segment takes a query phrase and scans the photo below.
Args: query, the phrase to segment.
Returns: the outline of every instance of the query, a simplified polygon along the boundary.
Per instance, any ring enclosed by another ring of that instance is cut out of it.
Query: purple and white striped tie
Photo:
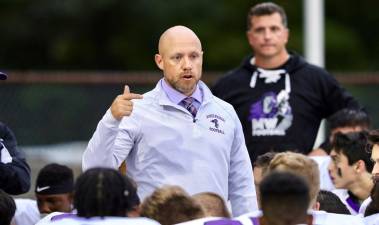
[[[182,100],[182,102],[185,108],[191,113],[193,117],[196,117],[197,111],[196,107],[193,104],[193,103],[195,99],[191,97],[186,97],[186,98]]]

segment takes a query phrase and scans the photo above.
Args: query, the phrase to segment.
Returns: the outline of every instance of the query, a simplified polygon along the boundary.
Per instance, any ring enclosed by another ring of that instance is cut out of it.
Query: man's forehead
[[[251,24],[253,27],[259,25],[271,25],[275,24],[276,25],[283,25],[282,23],[282,19],[279,13],[272,13],[274,14],[260,15],[256,15],[251,17]]]
[[[63,193],[61,194],[36,194],[36,198],[41,200],[50,199],[60,199],[69,197],[72,194],[70,193]]]
[[[371,157],[374,158],[379,158],[379,145],[378,144],[374,144],[372,150],[372,152]]]
[[[342,152],[344,151],[337,151],[334,149],[332,149],[331,153],[330,151],[330,156],[335,158],[348,157]]]

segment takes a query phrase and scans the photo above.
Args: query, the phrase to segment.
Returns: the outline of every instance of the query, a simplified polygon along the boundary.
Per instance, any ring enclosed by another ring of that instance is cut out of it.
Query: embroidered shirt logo
[[[214,123],[215,128],[219,128],[218,120],[216,119],[211,120],[212,123]]]
[[[217,133],[224,134],[224,129],[223,131],[220,127],[220,123],[223,122],[225,122],[225,119],[220,116],[214,114],[210,114],[206,116],[207,119],[211,119],[210,122],[211,124],[212,122],[212,126],[208,128],[210,129],[209,130]]]

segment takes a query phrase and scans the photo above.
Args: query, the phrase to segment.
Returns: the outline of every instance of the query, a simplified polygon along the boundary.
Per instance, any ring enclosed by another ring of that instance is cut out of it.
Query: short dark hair
[[[5,225],[9,225],[15,213],[16,209],[15,200],[14,202],[13,198],[1,189],[0,190],[0,224]]]
[[[287,17],[285,12],[283,8],[280,6],[274,3],[270,2],[264,2],[251,7],[250,9],[247,16],[247,30],[250,30],[252,26],[251,21],[252,17],[255,16],[260,16],[271,15],[275,13],[278,13],[281,17],[283,26],[286,27],[287,27]]]
[[[286,224],[293,224],[302,223],[306,220],[307,212],[310,203],[309,188],[306,181],[302,177],[290,172],[274,171],[265,176],[260,185],[261,201],[261,205],[264,218],[271,224],[279,224],[278,221],[286,221]]]
[[[88,218],[98,216],[102,217],[107,216],[126,216],[126,213],[131,210],[137,205],[139,205],[140,201],[137,195],[137,190],[133,181],[129,178],[122,175],[119,171],[109,168],[93,168],[86,171],[78,177],[75,185],[74,196],[74,206],[77,210],[78,216]]]
[[[329,117],[328,120],[330,130],[333,130],[337,128],[350,127],[356,127],[358,126],[367,129],[369,128],[371,123],[368,115],[365,111],[357,109],[345,108],[338,111]]]
[[[317,197],[317,202],[319,202],[320,206],[319,210],[322,210],[330,213],[345,214],[349,215],[350,213],[345,204],[343,204],[343,203],[337,195],[330,191],[324,190],[320,190]]]
[[[379,130],[371,130],[370,132],[369,130],[368,137],[370,144],[374,145],[376,145],[374,144],[379,145]]]
[[[39,172],[37,176],[35,188],[35,193],[37,194],[44,195],[57,194],[72,193],[74,185],[74,179],[73,170],[67,166],[55,163],[51,163],[43,167]],[[46,189],[39,189],[42,187],[50,187]]]
[[[359,132],[353,132],[342,134],[344,133],[337,133],[334,140],[332,144],[333,150],[346,156],[348,160],[348,164],[351,165],[360,160],[364,161],[366,169],[368,172],[372,171],[373,166],[373,162],[371,160],[371,155],[369,150],[369,146],[370,146],[368,141],[367,132],[363,131]]]
[[[273,158],[274,158],[277,153],[277,152],[270,151],[260,155],[259,155],[253,164],[254,167],[260,167],[265,168],[263,167],[268,167],[268,166]]]

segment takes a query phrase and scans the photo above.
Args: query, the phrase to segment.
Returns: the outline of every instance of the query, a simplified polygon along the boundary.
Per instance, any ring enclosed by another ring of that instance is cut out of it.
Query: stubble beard
[[[197,84],[199,80],[195,80],[195,81],[187,84],[184,80],[184,82],[182,82],[179,80],[176,82],[171,83],[172,87],[176,90],[183,94],[188,96],[192,94],[195,91],[196,87]]]

